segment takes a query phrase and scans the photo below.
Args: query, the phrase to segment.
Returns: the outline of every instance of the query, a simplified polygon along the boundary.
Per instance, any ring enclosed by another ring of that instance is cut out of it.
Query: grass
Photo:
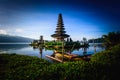
[[[5,80],[3,79],[13,80],[13,79],[17,80],[15,79],[22,80],[20,79],[24,80],[29,79],[29,80],[34,78],[35,79],[38,75],[38,71],[39,73],[42,72],[42,69],[45,68],[45,67],[50,65],[50,63],[48,61],[34,57],[25,56],[21,55],[11,54],[0,54],[0,69],[2,69],[0,72],[1,76],[2,74],[1,79]]]
[[[119,60],[120,62],[120,45],[114,47],[109,50],[94,54],[91,58],[91,61],[87,62],[83,61],[70,62],[62,63],[51,63],[43,59],[38,58],[34,57],[20,55],[12,54],[0,54],[0,79],[3,80],[119,80],[120,78],[119,79],[120,68],[119,70],[120,65]]]

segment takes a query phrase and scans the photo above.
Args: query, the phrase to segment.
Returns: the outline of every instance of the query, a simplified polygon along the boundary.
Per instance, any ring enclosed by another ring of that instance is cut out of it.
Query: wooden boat
[[[91,55],[84,55],[82,56],[75,54],[63,53],[65,54],[60,53],[56,53],[55,56],[55,58],[68,60],[74,61],[83,60],[89,61],[91,57]]]
[[[47,55],[46,56],[46,57],[54,60],[59,62],[63,62],[63,61],[54,57]]]
[[[69,59],[78,58],[80,56],[76,54],[62,53],[64,54],[60,53],[56,53],[55,56],[55,58],[59,58],[60,59],[64,58],[65,59]]]
[[[71,62],[71,60],[74,61],[82,60],[78,55],[74,54],[67,54],[69,53],[66,54],[56,53],[54,57],[52,56],[46,55],[46,57],[51,59],[55,61],[63,63],[70,60]]]
[[[61,54],[63,53],[55,53],[55,55],[53,56],[46,55],[46,57],[47,57],[58,62],[62,62],[63,63],[67,61],[77,61],[82,60],[89,61],[91,56],[91,55],[80,56],[76,54],[71,54],[67,53]]]
[[[45,55],[47,56],[45,57],[47,57],[54,60],[61,62],[68,61],[74,61],[78,60],[76,61],[86,59],[82,56],[80,56],[76,54],[65,53],[64,50],[64,41],[62,44],[62,52],[60,52],[56,50],[54,50],[54,56]],[[73,46],[71,50],[75,47]]]

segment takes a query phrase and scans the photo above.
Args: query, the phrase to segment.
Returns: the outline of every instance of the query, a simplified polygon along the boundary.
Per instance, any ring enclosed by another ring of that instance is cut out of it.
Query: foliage
[[[113,54],[112,53],[112,58],[114,62],[117,62],[117,65],[120,61],[120,44],[119,44],[115,46],[110,49]]]
[[[88,42],[90,43],[94,43],[92,42],[97,43],[103,43],[104,41],[104,39],[102,38],[97,38],[95,39],[89,39]]]
[[[63,42],[53,41],[49,41],[51,42],[45,42],[44,45],[47,46],[56,46],[57,45],[62,47],[62,44]],[[76,46],[80,46],[80,43],[78,42],[64,42],[64,47],[65,46],[70,46],[75,44]]]
[[[31,57],[19,55],[14,54],[10,55],[6,54],[0,54],[0,70],[0,75],[2,75],[2,77],[0,77],[2,80],[115,80],[120,79],[119,77],[120,69],[119,70],[120,64],[120,44],[114,47],[109,50],[108,50],[94,54],[91,58],[91,61],[88,62],[84,61],[69,62],[61,63],[50,63],[42,59],[37,58],[35,57]]]
[[[92,54],[91,61],[92,61],[104,63],[119,63],[120,61],[120,44],[117,45],[113,47],[109,50],[108,50],[94,54],[93,56]]]
[[[111,51],[107,50],[109,51],[105,51],[97,53],[93,55],[92,54],[91,61],[93,61],[103,63],[110,63],[112,61],[112,57],[111,59],[112,55]]]
[[[45,68],[45,67],[50,65],[50,63],[48,61],[34,57],[25,56],[13,54],[11,55],[5,54],[1,54],[0,57],[0,62],[2,70],[0,73],[1,74],[2,74],[1,78],[2,80],[6,79],[11,80],[29,80],[33,79],[32,80],[36,78],[38,75],[39,77],[39,73],[42,72],[42,69]]]
[[[103,35],[104,41],[105,46],[108,48],[113,47],[115,45],[120,44],[120,31],[116,32],[109,32],[108,35]]]
[[[52,41],[48,41],[50,42],[46,42],[44,43],[45,49],[50,50],[57,50],[62,51],[62,48],[64,47],[65,51],[70,51],[71,50],[72,51],[74,49],[79,49],[81,47],[87,47],[89,45],[81,45],[80,42],[75,41],[77,42],[66,42],[62,43],[64,42]],[[64,45],[64,46],[63,46],[63,45]]]

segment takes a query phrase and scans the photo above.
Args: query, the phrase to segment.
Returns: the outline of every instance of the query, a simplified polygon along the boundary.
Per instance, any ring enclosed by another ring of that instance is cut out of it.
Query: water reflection
[[[105,49],[103,45],[102,44],[98,44],[94,45],[92,43],[89,47],[77,48],[69,49],[71,48],[64,48],[64,50],[62,53],[62,48],[56,49],[51,50],[54,52],[50,55],[48,56],[50,56],[49,59],[51,57],[62,60],[63,62],[64,58],[66,60],[65,56],[66,57],[68,57],[67,61],[68,60],[69,61],[73,60],[73,57],[75,57],[74,60],[87,59],[88,59],[89,56],[89,59],[91,55],[104,50]],[[46,51],[49,49],[45,49]]]
[[[42,44],[38,46],[33,46],[33,50],[38,49],[39,50],[40,58],[44,57],[43,56],[43,54],[42,56],[44,48]]]
[[[3,52],[11,50],[19,50],[25,48],[29,46],[29,44],[0,44],[0,52]]]
[[[46,55],[52,56],[55,55],[55,50],[49,50],[45,48],[41,45],[37,47],[32,47],[28,45],[30,44],[0,44],[0,53],[13,53],[25,55],[31,56],[35,56],[41,58],[51,61],[51,60],[46,57]],[[75,49],[68,48],[63,50],[65,51],[63,52],[68,53],[72,55],[73,54],[81,56],[95,54],[93,53],[99,52],[104,50],[104,47],[100,45],[100,44],[95,47],[91,44],[88,48],[73,48]],[[57,52],[61,52],[62,48],[58,49],[56,49]]]
[[[39,48],[40,58],[42,58],[43,49],[44,49],[42,44],[41,46],[40,44]]]
[[[82,48],[83,50],[83,55],[86,55],[87,53],[87,48],[86,47]]]
[[[90,54],[87,54],[87,51],[88,47],[84,47],[82,48],[72,48],[73,49],[69,48],[63,48],[65,49],[61,48],[53,48],[55,49],[50,48],[51,52],[52,51],[54,52],[50,55],[46,55],[48,58],[56,60],[60,62],[67,61],[75,60],[88,59],[88,56],[90,56]],[[33,49],[39,49],[39,52],[41,57],[39,58],[43,58],[42,57],[43,50],[47,50],[45,51],[50,50],[48,48],[44,48],[43,45],[41,45],[37,47],[33,47]],[[82,53],[83,54],[77,54],[73,51],[79,51],[77,52],[81,51],[81,49],[82,49]],[[95,50],[95,52],[96,52],[96,51]]]

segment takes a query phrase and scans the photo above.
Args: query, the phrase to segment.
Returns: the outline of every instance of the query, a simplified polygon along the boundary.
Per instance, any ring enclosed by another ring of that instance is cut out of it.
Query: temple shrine
[[[61,12],[58,17],[57,27],[55,33],[56,34],[52,34],[51,37],[55,38],[56,41],[64,41],[66,37],[67,38],[70,36],[68,34],[64,34],[66,33],[63,22],[62,16]]]

